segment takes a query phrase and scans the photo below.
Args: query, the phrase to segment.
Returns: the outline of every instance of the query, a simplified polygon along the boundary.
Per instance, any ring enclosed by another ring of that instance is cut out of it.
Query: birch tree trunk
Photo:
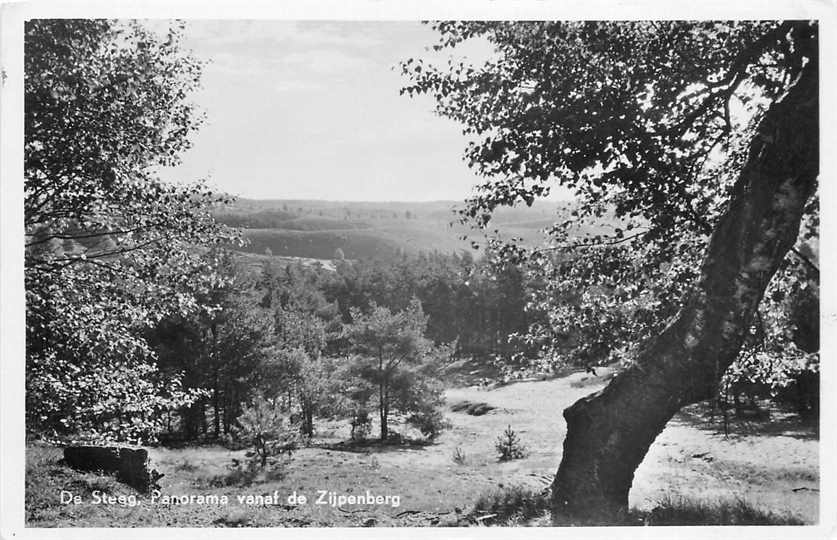
[[[797,237],[805,203],[815,193],[818,173],[818,66],[815,60],[805,65],[794,85],[766,111],[750,147],[748,159],[734,187],[729,206],[712,235],[702,267],[700,279],[683,309],[660,334],[646,343],[634,364],[616,376],[606,388],[579,400],[563,412],[568,425],[562,460],[553,484],[553,523],[612,523],[627,509],[629,492],[635,472],[655,438],[682,406],[711,397],[725,369],[735,360],[768,283]]]

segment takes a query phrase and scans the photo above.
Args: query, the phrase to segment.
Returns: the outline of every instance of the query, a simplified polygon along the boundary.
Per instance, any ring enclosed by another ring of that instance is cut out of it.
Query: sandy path
[[[425,446],[370,446],[350,451],[317,447],[297,451],[283,478],[238,491],[298,490],[309,493],[322,489],[351,493],[370,489],[374,492],[400,494],[403,503],[399,508],[381,509],[372,515],[383,523],[404,510],[442,514],[469,507],[484,492],[512,485],[527,485],[534,488],[548,487],[558,465],[566,427],[560,412],[575,400],[602,387],[604,380],[579,373],[560,379],[517,383],[495,389],[459,388],[447,391],[448,407],[463,400],[488,403],[496,409],[479,417],[448,409],[445,414],[452,425],[432,444]],[[789,514],[812,524],[818,519],[818,443],[814,432],[785,417],[764,425],[736,425],[727,439],[695,414],[700,411],[687,409],[676,417],[658,438],[637,473],[630,497],[631,506],[650,510],[660,499],[686,497],[693,501],[714,502],[739,498],[760,509],[781,514]],[[179,450],[156,449],[153,459],[165,469],[164,488],[175,492],[193,490],[206,478],[225,471],[232,458],[243,459],[243,452],[230,452],[217,446]],[[496,439],[509,424],[517,432],[529,451],[524,459],[499,464],[494,446]],[[345,421],[317,422],[317,444],[347,440],[350,431]],[[311,508],[305,518],[335,524],[347,516],[335,510]],[[464,464],[455,464],[452,457],[458,447],[466,457]]]

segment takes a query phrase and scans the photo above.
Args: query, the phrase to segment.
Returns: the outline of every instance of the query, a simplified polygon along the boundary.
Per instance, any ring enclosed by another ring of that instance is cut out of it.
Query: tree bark
[[[314,407],[313,400],[300,395],[299,397],[302,420],[300,428],[301,434],[309,437],[313,437],[313,419]]]
[[[805,66],[791,88],[767,110],[750,145],[748,159],[734,187],[729,206],[713,232],[701,270],[701,277],[685,305],[664,331],[646,343],[634,363],[616,376],[606,388],[579,400],[563,412],[568,425],[562,460],[553,483],[553,522],[557,525],[565,523],[610,523],[618,521],[628,507],[628,495],[635,472],[656,437],[680,407],[711,397],[722,374],[737,356],[765,288],[798,235],[799,226],[806,201],[815,193],[818,173],[818,74],[815,49],[812,61]]]
[[[383,443],[387,440],[388,434],[388,424],[387,420],[388,414],[384,389],[383,384],[381,384],[381,388],[379,389],[380,395],[379,402],[380,435],[380,439]]]
[[[208,428],[206,416],[206,399],[200,401],[200,407],[199,405],[200,415],[200,420],[201,430],[204,437],[207,435]]]
[[[217,325],[213,322],[211,326],[212,342],[212,350],[211,355],[213,366],[213,418],[214,436],[217,440],[220,436],[220,390],[219,386],[220,382],[219,378],[220,364],[218,357],[217,336]]]
[[[388,434],[388,428],[387,421],[388,413],[386,399],[387,401],[386,392],[387,379],[384,369],[384,365],[382,353],[379,348],[378,358],[379,362],[378,370],[380,375],[379,390],[379,409],[380,431],[380,439],[383,443],[387,440]]]
[[[220,437],[220,400],[219,379],[218,368],[216,368],[214,376],[213,395],[213,420],[214,436],[216,439]]]
[[[313,409],[310,405],[305,415],[305,434],[309,437],[313,437]]]

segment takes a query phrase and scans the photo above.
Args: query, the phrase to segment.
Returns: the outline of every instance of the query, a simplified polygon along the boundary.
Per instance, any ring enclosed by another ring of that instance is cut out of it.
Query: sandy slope
[[[741,498],[757,507],[779,513],[789,513],[811,523],[817,522],[819,486],[818,443],[815,427],[802,424],[795,416],[774,411],[772,421],[759,423],[732,421],[729,434],[725,437],[720,422],[710,423],[704,406],[694,406],[686,409],[674,418],[655,442],[637,472],[630,496],[630,505],[642,509],[649,509],[666,497],[708,501]],[[560,412],[578,398],[603,387],[602,379],[579,373],[565,378],[546,381],[518,383],[493,390],[459,389],[449,391],[448,398],[452,403],[458,400],[485,401],[501,409],[480,418],[451,412],[454,429],[439,442],[451,450],[457,444],[482,463],[493,457],[486,439],[491,439],[507,425],[511,425],[531,447],[531,455],[527,459],[500,466],[506,482],[531,482],[533,473],[550,480],[559,462],[566,426]]]
[[[343,494],[375,493],[400,496],[399,506],[333,508],[327,505],[308,505],[304,507],[230,505],[225,507],[152,505],[145,498],[139,507],[57,506],[54,495],[69,484],[88,491],[102,482],[89,472],[86,477],[56,464],[61,449],[39,447],[28,450],[27,483],[31,480],[32,493],[27,493],[27,514],[32,526],[196,526],[407,525],[444,524],[466,510],[483,493],[521,483],[536,488],[548,486],[559,462],[566,427],[560,412],[579,397],[603,387],[603,379],[579,373],[558,379],[517,383],[493,389],[460,388],[447,391],[448,406],[464,400],[487,403],[497,408],[481,417],[447,410],[452,427],[427,446],[371,446],[351,449],[333,444],[348,439],[347,421],[318,422],[316,446],[299,450],[286,465],[269,470],[250,483],[229,480],[233,460],[244,460],[244,451],[231,451],[219,446],[151,449],[153,462],[166,476],[160,481],[164,494],[225,494],[232,499],[238,495],[281,493],[282,498],[295,491],[312,497],[322,490]],[[709,426],[699,405],[680,413],[661,434],[637,472],[630,498],[631,506],[650,510],[660,499],[684,497],[696,502],[741,498],[760,509],[816,523],[818,513],[818,442],[814,428],[800,423],[794,416],[778,416],[768,423],[734,423],[729,438],[718,432],[717,424]],[[529,453],[524,459],[499,464],[493,443],[509,424],[519,434]],[[457,447],[465,456],[464,464],[454,463],[452,457]],[[111,491],[122,492],[131,488],[110,484]]]
[[[311,448],[297,454],[282,485],[297,484],[300,489],[358,490],[369,489],[402,495],[402,507],[382,512],[391,516],[406,510],[447,513],[454,508],[467,508],[482,493],[506,486],[524,484],[535,488],[548,486],[558,465],[566,427],[560,412],[575,400],[602,387],[608,372],[604,369],[597,378],[580,372],[560,379],[516,383],[493,389],[474,387],[447,390],[448,406],[464,400],[487,403],[497,408],[481,417],[448,410],[446,415],[452,426],[432,444],[424,447],[368,448],[359,453]],[[694,406],[675,417],[656,441],[637,473],[630,497],[631,506],[651,510],[660,499],[681,497],[709,502],[740,498],[761,509],[780,514],[789,514],[813,524],[818,518],[818,443],[814,430],[799,423],[795,418],[779,417],[762,424],[733,422],[726,438],[719,423],[710,425],[701,415],[705,408]],[[499,464],[493,443],[507,426],[512,426],[527,447],[528,455],[523,459]],[[349,436],[345,421],[319,424],[320,442],[345,440]],[[452,457],[457,447],[465,454],[465,464],[454,464]]]

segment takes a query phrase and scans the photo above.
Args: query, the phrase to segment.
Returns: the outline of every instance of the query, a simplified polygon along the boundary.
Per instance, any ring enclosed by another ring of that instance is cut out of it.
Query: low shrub
[[[439,409],[431,408],[411,415],[408,419],[407,422],[416,428],[426,437],[431,440],[435,439],[443,430],[449,428],[450,424],[445,418],[443,414]]]
[[[495,407],[484,402],[471,402],[467,400],[464,400],[451,405],[451,410],[455,412],[464,412],[467,414],[474,416],[481,416],[495,409]]]
[[[367,410],[361,409],[355,413],[351,421],[351,441],[361,442],[367,439],[371,431],[372,423]]]
[[[285,477],[285,464],[281,462],[279,458],[269,458],[265,467],[260,466],[260,461],[250,459],[243,461],[233,459],[226,473],[213,476],[197,484],[201,487],[219,488],[224,487],[247,487],[253,484],[279,480]]]
[[[742,499],[711,501],[697,500],[668,496],[660,501],[654,509],[642,517],[644,524],[649,525],[804,525],[804,522],[793,516],[766,511],[757,508]]]

